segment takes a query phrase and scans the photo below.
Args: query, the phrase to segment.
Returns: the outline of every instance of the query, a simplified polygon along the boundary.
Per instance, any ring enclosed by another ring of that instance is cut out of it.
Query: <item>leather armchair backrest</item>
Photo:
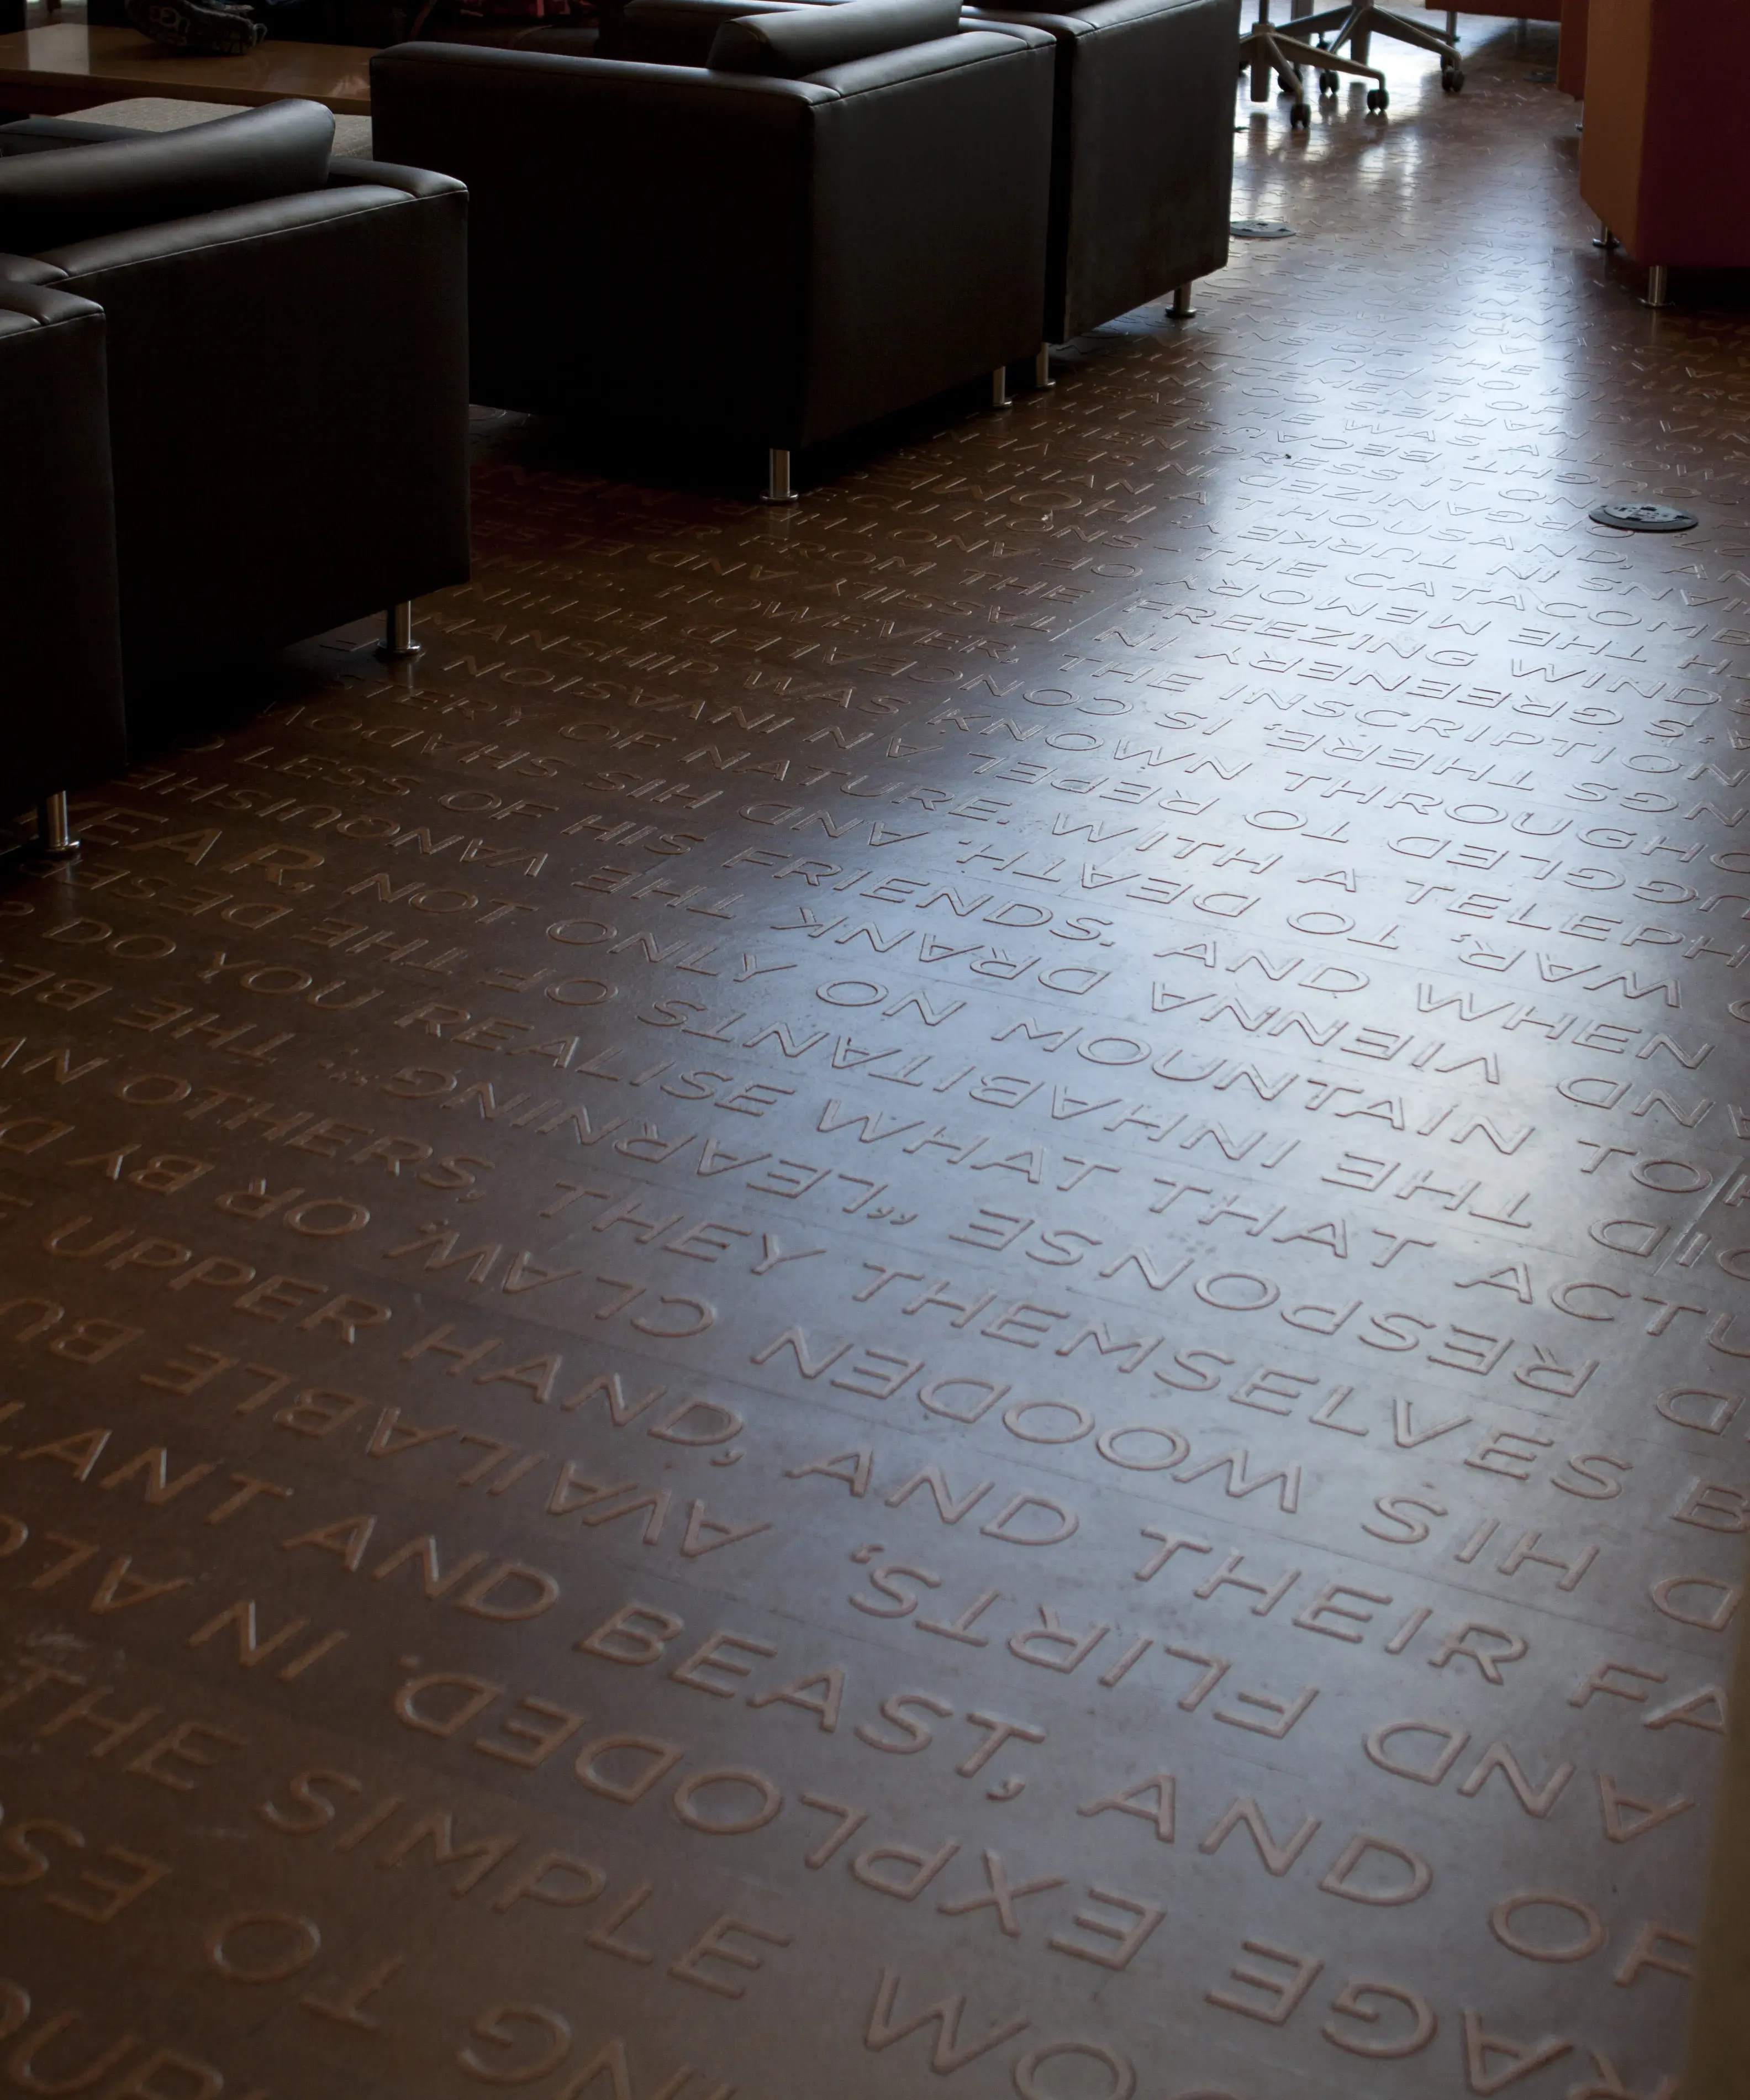
[[[134,134],[130,139],[0,158],[0,250],[29,256],[74,243],[218,210],[319,189],[326,183],[334,127],[331,112],[317,103],[289,99],[165,134]]]
[[[822,0],[629,0],[620,18],[616,41],[606,55],[634,62],[706,67],[716,34],[725,21],[736,18],[794,11],[797,4],[822,4]],[[525,42],[519,48],[543,48],[542,45]]]
[[[527,49],[562,55],[590,56],[598,54],[602,32],[597,24],[561,19],[518,33],[508,47],[519,50]]]
[[[792,12],[741,17],[723,23],[712,44],[707,64],[714,70],[800,78],[836,65],[956,35],[959,24],[959,0],[842,0],[842,5],[802,7]]]

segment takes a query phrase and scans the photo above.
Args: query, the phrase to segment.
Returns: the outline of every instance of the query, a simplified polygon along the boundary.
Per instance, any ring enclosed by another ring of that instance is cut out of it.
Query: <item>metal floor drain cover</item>
[[[1695,527],[1700,523],[1697,515],[1676,508],[1650,503],[1607,503],[1596,506],[1588,514],[1592,521],[1619,529],[1634,532],[1669,532],[1686,531]]]
[[[1241,219],[1231,222],[1230,232],[1233,238],[1246,240],[1276,240],[1294,237],[1294,229],[1283,223],[1258,219]]]

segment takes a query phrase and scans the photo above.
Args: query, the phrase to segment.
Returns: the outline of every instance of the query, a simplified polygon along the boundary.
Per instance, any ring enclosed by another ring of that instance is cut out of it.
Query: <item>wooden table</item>
[[[60,114],[104,101],[136,97],[156,97],[248,106],[293,97],[320,101],[337,114],[369,114],[368,47],[268,41],[245,57],[206,55],[162,47],[130,28],[58,23],[0,37],[0,106],[45,115]]]

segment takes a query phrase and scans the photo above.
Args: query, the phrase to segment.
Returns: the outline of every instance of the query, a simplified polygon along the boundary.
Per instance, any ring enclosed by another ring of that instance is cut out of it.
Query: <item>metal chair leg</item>
[[[1616,249],[1620,244],[1607,223],[1600,218],[1598,232],[1593,238],[1592,245],[1595,247],[1607,251]]]
[[[1268,51],[1269,39],[1267,33],[1270,19],[1269,0],[1260,0],[1257,20],[1254,26],[1253,36],[1258,37],[1260,32],[1264,33],[1258,43],[1254,45],[1254,55],[1250,67],[1250,99],[1254,102],[1264,102],[1269,99],[1269,84],[1272,70]]]
[[[1195,316],[1197,310],[1192,303],[1193,285],[1191,281],[1175,287],[1169,311],[1169,317],[1175,320],[1185,320]]]
[[[37,849],[40,857],[55,860],[71,859],[79,854],[81,842],[71,834],[67,795],[60,791],[39,801],[37,807],[38,839]]]
[[[379,658],[386,661],[410,660],[422,653],[422,646],[413,639],[412,601],[395,604],[386,609],[384,639],[376,652]]]
[[[798,499],[791,484],[790,451],[787,448],[773,448],[768,449],[768,468],[766,488],[760,498],[763,502],[774,505],[794,504]]]
[[[1360,64],[1331,48],[1319,47],[1285,35],[1267,33],[1265,37],[1284,91],[1299,99],[1301,88],[1294,76],[1294,68],[1308,67],[1370,79],[1383,89],[1386,77],[1380,69]],[[1249,44],[1260,33],[1254,31],[1241,45]]]
[[[990,408],[993,410],[1007,409],[1012,405],[1008,387],[1007,366],[1000,366],[991,371]]]
[[[1648,270],[1646,291],[1642,303],[1651,308],[1662,308],[1669,305],[1667,265],[1651,265]]]
[[[1035,355],[1034,369],[1034,382],[1036,389],[1049,389],[1056,383],[1051,376],[1050,366],[1051,344],[1047,342],[1041,343]]]

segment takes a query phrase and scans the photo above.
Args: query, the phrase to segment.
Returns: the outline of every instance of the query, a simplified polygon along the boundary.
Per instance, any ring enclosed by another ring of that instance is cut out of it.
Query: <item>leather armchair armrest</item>
[[[523,199],[546,195],[527,173],[529,154],[554,155],[553,174],[593,208],[601,202],[602,170],[647,152],[651,126],[697,113],[699,121],[783,123],[787,105],[830,99],[832,90],[800,82],[706,73],[703,69],[536,51],[421,42],[400,45],[378,55],[371,68],[376,131],[428,164],[441,160],[461,170],[477,201],[483,183],[497,177],[515,186],[524,216],[530,211]],[[628,126],[628,137],[606,149],[597,135],[602,126]],[[712,164],[698,145],[690,145],[690,183]]]
[[[0,285],[7,288],[48,285],[61,281],[68,273],[56,265],[37,258],[0,254]]]
[[[355,215],[407,206],[411,201],[403,191],[381,185],[308,192],[106,236],[51,252],[39,261],[76,280],[117,270],[172,262],[245,245],[253,246],[281,236],[320,227]],[[444,183],[445,191],[462,186]]]
[[[36,117],[22,119],[0,126],[0,157],[55,150],[68,146],[125,141],[141,136],[138,130],[107,125],[95,125],[68,118]]]
[[[972,20],[955,35],[899,48],[827,68],[807,77],[847,97],[906,82],[917,82],[980,66],[1012,52],[1016,43],[1050,52],[1054,41],[1046,31],[1024,24],[987,25]]]
[[[395,189],[412,198],[420,199],[459,192],[465,194],[465,185],[449,176],[434,171],[367,159],[337,157],[330,161],[328,187],[333,190],[369,186]]]
[[[625,23],[710,23],[712,34],[721,21],[767,13],[793,11],[796,7],[817,4],[817,0],[629,0],[622,16]]]
[[[1038,26],[1060,39],[1179,14],[1186,17],[1188,28],[1192,19],[1208,11],[1212,0],[1091,0],[1087,6],[1063,11],[980,4],[964,8],[966,19]]]
[[[86,316],[102,311],[90,300],[58,290],[46,284],[37,285],[0,283],[0,311],[27,316],[45,325]]]
[[[478,98],[492,112],[516,102],[532,112],[549,108],[553,98],[562,96],[579,107],[604,95],[617,97],[630,83],[641,83],[646,90],[667,89],[677,98],[712,90],[715,83],[699,83],[693,76],[698,69],[665,67],[606,57],[599,52],[580,56],[522,45],[513,47],[444,44],[434,41],[400,44],[375,55],[371,65],[374,127],[383,118],[380,102],[395,111],[466,106]],[[795,82],[776,82],[739,75],[733,77],[737,88],[796,88]],[[458,137],[458,148],[469,143]]]
[[[813,4],[813,0],[630,0],[621,15],[613,39],[611,55],[617,60],[698,67],[706,67],[716,33],[723,22],[750,15],[793,11],[797,4]]]

